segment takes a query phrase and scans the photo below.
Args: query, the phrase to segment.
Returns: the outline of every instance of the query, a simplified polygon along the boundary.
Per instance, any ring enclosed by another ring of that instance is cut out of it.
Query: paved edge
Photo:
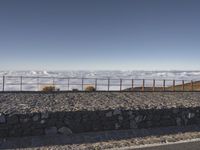
[[[182,140],[176,142],[162,143],[149,144],[145,145],[134,146],[126,147],[117,148],[105,149],[106,150],[132,150],[136,149],[149,148],[162,146],[173,145],[187,143],[200,142],[200,138],[195,138],[197,139]]]

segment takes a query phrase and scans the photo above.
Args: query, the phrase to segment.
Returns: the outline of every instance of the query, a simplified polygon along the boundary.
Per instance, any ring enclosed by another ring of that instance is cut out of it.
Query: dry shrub
[[[73,91],[74,92],[80,91],[79,90],[75,88],[71,90]]]
[[[46,86],[42,88],[42,91],[47,92],[49,92],[56,91],[56,90],[55,86]]]
[[[91,92],[96,91],[95,87],[90,85],[91,86],[87,86],[85,89],[85,91],[87,91]]]

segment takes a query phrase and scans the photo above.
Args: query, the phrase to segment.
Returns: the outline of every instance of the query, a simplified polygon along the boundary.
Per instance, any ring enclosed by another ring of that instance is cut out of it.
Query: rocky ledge
[[[198,125],[200,124],[200,93],[196,92],[176,92],[154,92],[85,92],[59,92],[49,93],[33,92],[19,93],[0,93],[0,137],[4,137],[38,135],[42,135],[63,134],[68,135],[74,133],[109,130],[132,129],[162,127],[175,126]]]

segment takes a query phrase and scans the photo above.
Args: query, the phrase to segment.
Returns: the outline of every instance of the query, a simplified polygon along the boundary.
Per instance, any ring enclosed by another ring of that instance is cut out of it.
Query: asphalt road
[[[135,148],[131,149],[128,150],[200,150],[200,141],[194,141],[192,142],[177,143],[175,144],[167,144],[154,146],[139,148],[133,149]],[[127,150],[129,149],[124,149]]]

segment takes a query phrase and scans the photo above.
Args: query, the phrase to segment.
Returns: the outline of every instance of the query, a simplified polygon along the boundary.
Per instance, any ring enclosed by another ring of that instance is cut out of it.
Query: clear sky
[[[90,70],[177,70],[200,70],[200,0],[0,0],[0,70]]]

